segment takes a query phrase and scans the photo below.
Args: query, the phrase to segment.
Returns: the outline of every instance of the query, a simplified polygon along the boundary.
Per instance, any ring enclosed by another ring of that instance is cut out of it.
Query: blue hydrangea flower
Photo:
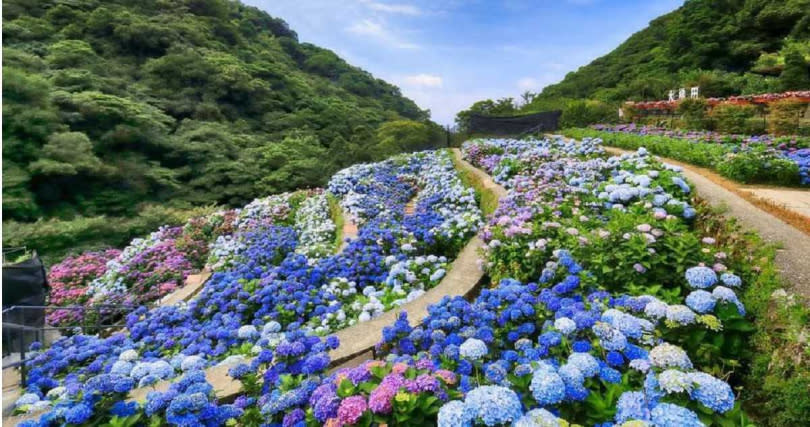
[[[240,379],[246,375],[251,371],[250,367],[246,364],[242,363],[237,365],[230,368],[228,372],[229,376],[235,379]]]
[[[514,391],[508,388],[500,386],[491,386],[481,386],[469,391],[465,399],[465,408],[470,411],[473,415],[472,419],[480,420],[485,426],[494,426],[514,422],[522,416],[522,405],[518,396]]]
[[[716,303],[715,297],[711,293],[704,290],[694,290],[686,297],[686,305],[697,313],[705,313],[710,312],[713,310]]]
[[[488,350],[486,344],[482,341],[478,339],[474,338],[469,338],[459,347],[459,351],[461,356],[467,359],[473,360],[477,360],[482,358],[488,354]]]
[[[437,423],[439,427],[465,427],[472,426],[471,415],[470,411],[466,410],[465,403],[455,400],[445,403],[439,410],[437,418]]]
[[[691,380],[696,385],[692,390],[691,395],[692,399],[696,400],[705,406],[716,412],[723,413],[731,410],[734,406],[735,398],[731,387],[725,382],[703,372],[695,372],[688,375]]]
[[[502,367],[500,363],[490,363],[484,368],[485,378],[490,382],[496,384],[503,382],[507,375],[507,371]]]
[[[625,391],[619,398],[616,405],[615,421],[618,423],[622,423],[631,420],[648,420],[650,415],[644,393],[636,391]]]
[[[661,403],[651,410],[651,423],[657,427],[703,427],[704,425],[693,411],[674,404],[665,403]]]
[[[604,322],[597,322],[592,328],[594,332],[600,340],[600,344],[605,350],[612,351],[621,351],[627,346],[627,338],[617,329]]]
[[[745,310],[744,305],[740,302],[737,296],[734,291],[726,287],[722,286],[717,286],[712,292],[712,294],[717,301],[728,302],[734,304],[737,308],[740,315],[745,315]]]
[[[650,350],[649,359],[652,365],[658,368],[671,368],[690,369],[692,368],[692,364],[686,352],[680,347],[667,343],[663,343]]]
[[[742,281],[740,277],[734,274],[730,273],[723,273],[720,277],[721,282],[726,286],[735,287],[739,287],[742,285]]]
[[[692,387],[692,381],[690,375],[679,370],[673,369],[666,369],[658,375],[658,379],[659,387],[665,392],[669,394],[687,392],[691,391]]]
[[[575,366],[582,373],[585,378],[593,377],[599,373],[599,365],[596,359],[590,353],[571,353],[568,358],[568,364]]]
[[[696,321],[696,314],[688,307],[684,305],[676,304],[678,305],[669,305],[666,310],[666,319],[671,322],[679,325],[684,326],[692,324]]]
[[[64,416],[67,423],[72,424],[82,424],[86,421],[93,415],[93,411],[91,407],[83,403],[79,403],[66,411]]]
[[[554,327],[561,333],[565,335],[568,335],[576,331],[576,325],[574,321],[569,318],[565,317],[557,318],[554,323]]]
[[[534,371],[530,385],[530,389],[535,400],[541,405],[550,405],[558,403],[564,399],[565,395],[565,384],[559,374],[548,364],[542,363],[539,368]]]
[[[542,408],[537,408],[526,413],[512,425],[515,427],[558,427],[560,423],[559,419],[552,413]]]
[[[608,383],[616,384],[621,382],[622,378],[622,374],[618,370],[611,368],[607,366],[601,366],[599,373],[599,378]]]
[[[624,358],[620,352],[616,351],[609,351],[606,356],[606,363],[611,366],[618,367],[623,366],[624,362]]]
[[[692,267],[686,270],[685,276],[687,281],[692,288],[705,289],[710,287],[717,283],[717,274],[710,268],[703,266],[695,266],[697,267]]]
[[[127,417],[133,415],[137,412],[138,408],[138,403],[134,402],[118,401],[111,407],[110,414],[114,416],[123,417]]]
[[[259,333],[255,326],[251,325],[242,325],[237,331],[237,336],[241,339],[253,339],[258,337]]]

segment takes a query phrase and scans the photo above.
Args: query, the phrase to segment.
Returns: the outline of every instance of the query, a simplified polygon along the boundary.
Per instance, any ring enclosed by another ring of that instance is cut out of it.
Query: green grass
[[[339,201],[334,195],[327,193],[327,198],[329,205],[331,219],[335,225],[335,232],[334,247],[336,252],[339,249],[343,240],[343,229],[345,221],[342,210],[340,206]]]
[[[452,152],[450,154],[451,158],[460,178],[465,186],[475,189],[476,200],[484,216],[489,216],[498,208],[498,197],[492,190],[485,187],[481,178],[470,170],[455,157]]]
[[[721,209],[709,207],[707,203],[699,201],[696,205],[699,213],[695,227],[706,235],[716,237],[719,243],[730,249],[729,259],[745,260],[739,273],[743,279],[744,287],[741,298],[755,329],[749,341],[746,354],[737,370],[735,387],[742,387],[741,403],[746,414],[752,417],[758,425],[769,426],[802,425],[810,411],[810,347],[805,337],[808,333],[807,326],[810,322],[810,311],[807,301],[795,295],[791,300],[771,297],[775,290],[790,288],[780,276],[774,261],[777,246],[764,241],[755,233],[742,231],[735,219],[721,216]]]

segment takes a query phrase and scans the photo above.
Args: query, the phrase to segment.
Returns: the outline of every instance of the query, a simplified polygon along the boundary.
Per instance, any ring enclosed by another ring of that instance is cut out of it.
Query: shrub
[[[767,125],[766,121],[761,118],[757,117],[753,117],[746,119],[745,128],[746,130],[742,133],[753,135],[761,135],[767,133]]]
[[[720,132],[736,134],[748,133],[748,120],[754,117],[755,111],[754,107],[750,106],[744,106],[729,104],[722,104],[715,107],[711,112],[711,117],[714,121],[716,130]]]
[[[685,99],[679,103],[677,111],[680,115],[686,127],[692,129],[705,129],[711,124],[707,119],[707,104],[705,100],[701,99]]]
[[[717,169],[722,175],[742,183],[766,182],[770,181],[790,185],[794,185],[799,172],[797,163],[789,159],[757,151],[748,151],[739,153],[726,155],[717,165]]]
[[[578,100],[569,102],[564,108],[560,120],[560,126],[564,128],[567,127],[574,127],[585,126],[597,123],[612,123],[618,121],[618,110],[612,106],[601,101],[589,100]]]
[[[389,156],[398,152],[405,152],[418,151],[434,147],[438,144],[438,140],[441,135],[438,130],[428,124],[410,120],[397,120],[384,123],[377,129],[377,137],[378,141],[376,149],[378,155],[384,157]]]
[[[589,129],[569,129],[562,132],[567,136],[575,138],[592,137],[601,137],[606,145],[632,150],[644,147],[654,154],[715,170],[725,177],[744,183],[764,183],[789,186],[799,185],[799,169],[797,163],[787,158],[780,157],[775,153],[770,152],[763,146],[753,147],[748,150],[735,153],[736,149],[728,144],[706,143],[696,143],[685,139],[654,135],[640,135],[616,132],[608,132]]]
[[[769,132],[778,135],[792,135],[797,133],[799,128],[799,122],[800,116],[806,105],[794,99],[785,99],[775,102],[769,106],[768,123]]]
[[[89,249],[98,249],[125,245],[134,237],[144,235],[163,225],[177,225],[182,224],[192,217],[203,215],[214,211],[214,207],[203,207],[191,209],[181,209],[150,205],[141,210],[138,216],[133,218],[119,218],[102,216],[90,217],[79,217],[69,220],[50,219],[29,223],[7,221],[3,223],[3,246],[24,246],[38,250],[46,264],[57,262],[66,255]]]

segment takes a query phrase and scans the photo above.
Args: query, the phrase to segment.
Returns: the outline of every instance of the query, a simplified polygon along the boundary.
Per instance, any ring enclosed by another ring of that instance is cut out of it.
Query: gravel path
[[[726,207],[728,215],[735,217],[743,227],[757,231],[766,241],[781,243],[782,248],[777,250],[775,261],[782,277],[792,285],[791,291],[810,298],[810,236],[806,235],[782,220],[764,211],[732,192],[715,183],[703,175],[706,171],[699,173],[689,166],[669,159],[656,156],[662,161],[684,167],[683,174],[695,187],[699,195],[713,205]],[[612,154],[620,155],[631,151],[605,146],[606,151]]]

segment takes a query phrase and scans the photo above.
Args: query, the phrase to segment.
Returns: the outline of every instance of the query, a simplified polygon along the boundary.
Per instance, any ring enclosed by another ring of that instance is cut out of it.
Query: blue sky
[[[610,51],[633,33],[646,27],[649,21],[680,6],[684,0],[506,0],[500,1],[450,0],[242,0],[247,4],[256,6],[288,22],[300,39],[332,50],[349,62],[399,86],[404,94],[432,112],[432,118],[442,124],[452,124],[455,113],[482,99],[512,96],[517,99],[524,90],[538,91],[547,85],[559,81],[569,72]]]

